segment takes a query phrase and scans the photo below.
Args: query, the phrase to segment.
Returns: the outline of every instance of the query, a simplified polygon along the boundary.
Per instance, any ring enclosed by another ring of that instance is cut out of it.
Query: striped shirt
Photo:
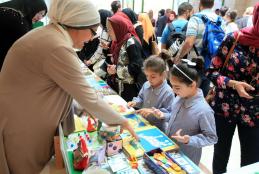
[[[189,36],[196,36],[196,38],[195,45],[199,53],[200,54],[201,54],[202,48],[203,36],[205,32],[205,26],[201,18],[200,18],[196,16],[192,16],[189,21],[188,24],[186,34],[187,38]],[[212,21],[216,21],[218,17],[211,9],[206,9],[196,14],[200,14],[205,15]],[[223,24],[222,27],[224,28]]]

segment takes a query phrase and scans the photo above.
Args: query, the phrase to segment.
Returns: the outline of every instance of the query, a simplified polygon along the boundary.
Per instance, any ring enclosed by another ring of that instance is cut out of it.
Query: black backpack
[[[185,26],[182,28],[180,32],[176,32],[176,29],[181,27],[177,27],[175,28],[172,23],[170,26],[169,24],[168,28],[170,32],[170,34],[167,39],[166,47],[170,54],[174,57],[176,56],[184,42],[186,37],[186,33],[188,22],[187,22]]]

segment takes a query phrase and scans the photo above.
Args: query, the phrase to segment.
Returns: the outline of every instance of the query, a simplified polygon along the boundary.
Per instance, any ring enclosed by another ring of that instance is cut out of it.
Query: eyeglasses
[[[90,29],[92,36],[95,36],[97,34],[96,31],[91,28]]]

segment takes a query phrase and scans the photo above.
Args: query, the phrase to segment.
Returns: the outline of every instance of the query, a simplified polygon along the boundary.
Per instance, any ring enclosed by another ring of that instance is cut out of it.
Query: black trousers
[[[227,165],[229,158],[232,143],[232,139],[235,131],[236,125],[238,128],[238,133],[240,142],[241,154],[241,166],[243,166],[251,164],[259,161],[259,128],[253,128],[245,126],[240,123],[235,124],[227,122],[223,116],[221,116],[215,115],[216,127],[218,138],[218,143],[214,145],[213,169],[213,173],[218,174],[225,173],[226,171]]]
[[[133,97],[137,97],[139,92],[138,88],[137,88],[136,84],[124,84],[124,90],[121,94],[121,97],[127,102],[132,101]]]
[[[204,75],[206,74],[201,74],[200,76],[201,80],[201,83],[199,88],[203,91],[204,98],[205,97],[206,97],[210,89],[210,80]]]

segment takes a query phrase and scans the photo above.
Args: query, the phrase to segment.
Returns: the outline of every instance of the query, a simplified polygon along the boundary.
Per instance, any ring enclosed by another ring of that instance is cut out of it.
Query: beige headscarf
[[[52,0],[52,1],[48,15],[50,19],[50,23],[59,24],[57,23],[72,27],[83,27],[92,26],[100,23],[100,17],[96,7],[94,5],[90,0]]]

